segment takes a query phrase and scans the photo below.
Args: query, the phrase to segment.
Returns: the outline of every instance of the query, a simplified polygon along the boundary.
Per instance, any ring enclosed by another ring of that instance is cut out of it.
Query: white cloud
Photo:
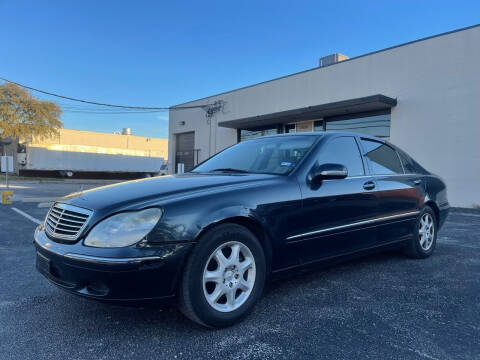
[[[157,115],[157,119],[163,121],[168,121],[168,115]]]

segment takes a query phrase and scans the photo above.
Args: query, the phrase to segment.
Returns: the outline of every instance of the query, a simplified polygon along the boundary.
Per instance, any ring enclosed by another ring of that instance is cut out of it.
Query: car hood
[[[138,204],[158,200],[183,196],[187,194],[192,195],[197,192],[210,191],[213,189],[220,191],[225,186],[230,187],[239,184],[244,184],[267,181],[280,175],[258,174],[183,174],[179,175],[162,176],[130,181],[104,186],[71,194],[66,196],[58,201],[93,210],[111,210],[126,207],[131,204]]]

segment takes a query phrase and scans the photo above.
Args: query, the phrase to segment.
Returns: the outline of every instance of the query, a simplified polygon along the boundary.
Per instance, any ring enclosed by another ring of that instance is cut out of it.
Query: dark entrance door
[[[194,165],[194,146],[195,132],[189,132],[187,133],[176,134],[176,152],[175,161],[176,167],[180,163],[184,163],[184,171],[187,172],[193,169]]]

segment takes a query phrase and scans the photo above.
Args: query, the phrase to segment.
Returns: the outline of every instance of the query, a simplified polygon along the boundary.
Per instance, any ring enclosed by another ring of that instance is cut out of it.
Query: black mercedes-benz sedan
[[[445,220],[449,208],[445,183],[437,176],[430,173],[400,149],[380,139],[353,133],[328,132],[277,135],[248,140],[226,149],[184,174],[136,180],[71,194],[57,201],[49,211],[43,224],[36,229],[35,236],[37,269],[50,281],[68,292],[93,299],[117,302],[156,300],[168,303],[176,302],[187,317],[208,327],[223,327],[238,322],[250,312],[260,297],[266,280],[297,268],[331,263],[374,251],[397,248],[414,258],[426,258],[434,252],[438,232]]]

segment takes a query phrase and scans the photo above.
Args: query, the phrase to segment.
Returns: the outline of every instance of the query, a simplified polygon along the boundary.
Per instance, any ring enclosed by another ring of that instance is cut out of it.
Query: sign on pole
[[[14,171],[13,166],[13,156],[1,156],[0,171],[3,172],[12,172]]]

